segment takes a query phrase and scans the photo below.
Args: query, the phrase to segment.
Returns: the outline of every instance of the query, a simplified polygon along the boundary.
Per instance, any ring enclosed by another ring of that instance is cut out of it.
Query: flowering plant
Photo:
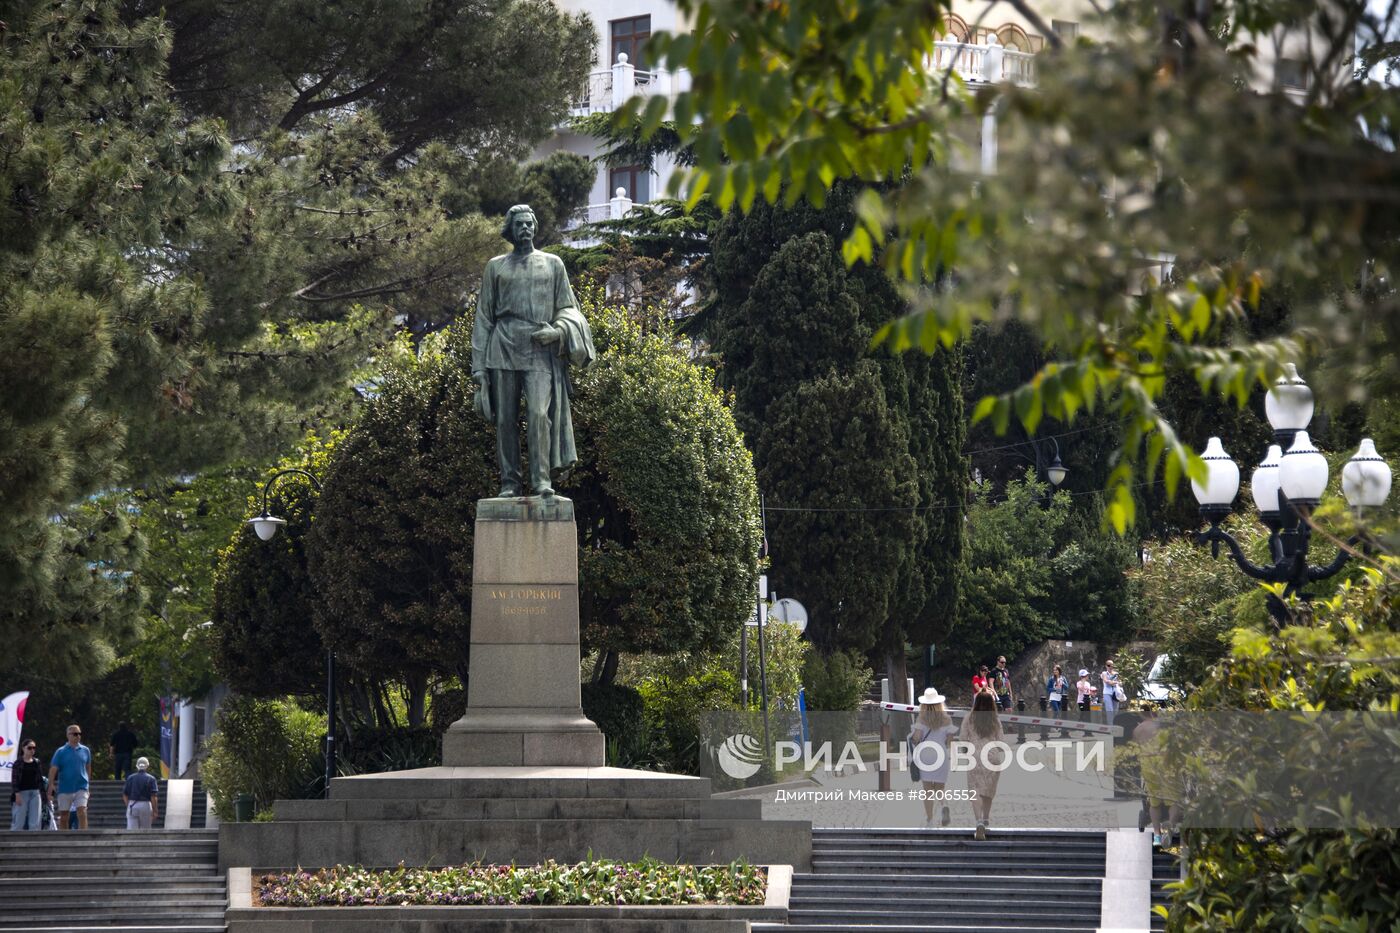
[[[529,905],[674,905],[705,904],[762,905],[766,896],[766,870],[743,862],[707,866],[668,864],[650,858],[635,862],[595,860],[560,865],[552,860],[535,866],[473,864],[443,868],[396,868],[385,871],[345,865],[313,872],[301,870],[260,875],[254,885],[259,904],[271,907]]]

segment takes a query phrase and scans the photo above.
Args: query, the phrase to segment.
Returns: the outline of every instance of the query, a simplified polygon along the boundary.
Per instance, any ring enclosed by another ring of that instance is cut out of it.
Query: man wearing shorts
[[[92,757],[90,749],[81,743],[81,728],[76,725],[70,725],[67,730],[67,743],[52,755],[49,772],[49,793],[51,801],[56,798],[56,812],[63,815],[62,823],[67,826],[66,816],[70,809],[76,807],[79,829],[88,829],[87,807],[89,798],[90,769]]]

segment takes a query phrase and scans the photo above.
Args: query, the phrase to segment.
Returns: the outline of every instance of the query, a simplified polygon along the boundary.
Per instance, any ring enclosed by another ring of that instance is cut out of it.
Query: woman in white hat
[[[949,737],[957,731],[944,706],[946,698],[930,686],[919,698],[919,712],[909,735],[910,762],[911,778],[922,783],[924,808],[926,817],[925,828],[931,828],[934,823],[934,808],[936,800],[941,799],[948,779],[950,764],[947,745]],[[944,804],[941,815],[941,825],[946,826],[950,823],[950,809]]]

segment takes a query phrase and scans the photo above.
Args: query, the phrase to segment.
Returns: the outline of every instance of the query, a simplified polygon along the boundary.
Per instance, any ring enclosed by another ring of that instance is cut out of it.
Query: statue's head
[[[537,221],[534,213],[530,206],[525,204],[519,204],[511,207],[507,213],[501,236],[514,245],[518,245],[523,240],[529,240],[532,244],[537,231]]]

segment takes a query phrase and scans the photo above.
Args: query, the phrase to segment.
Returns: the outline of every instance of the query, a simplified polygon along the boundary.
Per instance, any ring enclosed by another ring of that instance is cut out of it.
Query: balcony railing
[[[570,107],[570,117],[613,112],[631,97],[662,95],[669,100],[689,88],[689,74],[683,71],[644,70],[635,68],[624,53],[619,53],[617,62],[610,68],[591,72],[587,77],[585,86]],[[1005,81],[1024,86],[1035,85],[1035,57],[1032,53],[1003,48],[993,36],[987,45],[950,41],[937,41],[928,61],[929,70],[941,72],[951,69],[969,83],[979,84]]]
[[[650,96],[663,94],[669,101],[680,91],[688,89],[688,75],[684,72],[673,72],[637,69],[629,62],[626,53],[619,53],[617,61],[611,68],[592,72],[587,77],[584,89],[571,105],[570,116],[575,117],[615,111],[629,98],[639,95]]]
[[[929,59],[929,70],[941,73],[950,69],[968,83],[977,84],[1008,82],[1023,86],[1033,86],[1036,82],[1035,57],[1033,53],[1004,48],[993,36],[991,41],[984,45],[952,41],[938,41]]]
[[[616,189],[614,197],[607,202],[588,205],[578,211],[565,221],[563,228],[566,240],[570,245],[581,248],[599,244],[601,240],[596,237],[580,235],[577,231],[586,225],[609,220],[621,220],[635,207],[644,208],[646,203],[638,204],[628,197],[625,188],[620,187]]]

